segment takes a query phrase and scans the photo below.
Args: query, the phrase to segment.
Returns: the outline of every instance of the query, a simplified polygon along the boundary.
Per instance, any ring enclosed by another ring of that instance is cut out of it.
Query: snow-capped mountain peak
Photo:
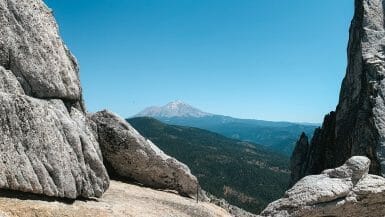
[[[177,100],[160,107],[155,106],[144,109],[144,110],[136,115],[136,117],[141,117],[145,116],[150,117],[200,117],[211,116],[212,114],[204,112],[182,101],[178,100]]]

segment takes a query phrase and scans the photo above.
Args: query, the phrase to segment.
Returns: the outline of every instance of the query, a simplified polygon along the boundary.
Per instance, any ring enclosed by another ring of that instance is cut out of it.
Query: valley
[[[289,158],[277,153],[268,150],[266,147],[252,143],[228,138],[221,135],[197,128],[165,124],[153,118],[144,117],[129,119],[127,121],[146,138],[152,141],[167,154],[173,156],[178,160],[189,166],[193,174],[198,178],[202,188],[217,197],[226,199],[230,203],[253,213],[258,213],[270,202],[282,196],[288,185],[290,174],[288,166],[289,164]]]

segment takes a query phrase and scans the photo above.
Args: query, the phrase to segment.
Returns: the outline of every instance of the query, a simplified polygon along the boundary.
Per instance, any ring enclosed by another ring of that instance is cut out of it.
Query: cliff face
[[[290,170],[292,171],[291,176],[291,180],[298,180],[300,177],[304,172],[303,170],[306,168],[306,162],[307,154],[309,147],[309,143],[308,138],[305,133],[303,133],[297,143],[290,160]],[[290,183],[291,186],[296,183]]]
[[[350,157],[356,155],[368,156],[372,162],[370,169],[371,173],[385,176],[385,104],[384,100],[385,96],[385,56],[384,52],[385,42],[384,13],[385,0],[355,0],[355,14],[350,27],[350,36],[348,46],[348,65],[346,75],[342,84],[339,103],[335,112],[333,112],[326,116],[322,127],[316,131],[307,151],[302,153],[295,153],[294,159],[305,155],[304,167],[300,170],[294,168],[294,174],[300,174],[291,181],[294,183],[300,178],[306,175],[319,173],[326,168],[332,168],[342,164]]]

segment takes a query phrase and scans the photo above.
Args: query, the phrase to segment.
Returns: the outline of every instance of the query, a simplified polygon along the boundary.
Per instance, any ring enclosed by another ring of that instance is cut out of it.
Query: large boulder
[[[41,0],[0,0],[0,147],[0,188],[58,197],[74,198],[81,197],[100,197],[109,185],[109,178],[103,163],[99,145],[88,124],[82,100],[80,82],[78,76],[78,67],[74,58],[66,48],[59,36],[57,27],[51,12]]]
[[[107,111],[101,111],[92,115],[91,118],[97,125],[97,132],[101,148],[106,165],[109,165],[112,174],[135,180],[143,184],[154,188],[175,190],[184,195],[193,196],[197,195],[197,189],[199,185],[196,177],[191,174],[190,170],[186,165],[167,155],[149,140],[140,135],[133,127],[124,120],[112,113]]]
[[[348,46],[348,65],[345,78],[342,83],[339,102],[335,112],[333,112],[326,116],[322,128],[318,129],[315,133],[308,150],[303,154],[307,156],[305,163],[306,167],[299,172],[298,168],[292,173],[301,174],[293,178],[300,178],[310,174],[318,174],[325,169],[329,168],[333,168],[341,164],[352,156],[357,155],[368,156],[372,162],[369,173],[385,176],[385,170],[385,54],[385,27],[384,23],[385,17],[385,0],[355,0],[355,12],[350,29],[350,36]],[[293,183],[298,180],[292,180]]]
[[[335,169],[324,170],[321,175],[315,175],[307,176],[302,179],[289,190],[286,193],[283,198],[271,203],[261,214],[262,216],[283,217],[311,217],[334,216],[359,216],[372,217],[385,216],[385,211],[383,208],[385,205],[385,178],[374,175],[368,175],[370,161],[367,157],[356,156],[351,158],[342,166]]]
[[[42,100],[23,95],[0,93],[0,163],[0,188],[4,188],[53,196],[73,198],[80,196],[86,197],[101,196],[108,186],[108,177],[102,161],[98,144],[91,132],[85,125],[85,115],[73,107],[69,112],[61,100]]]
[[[57,25],[53,17],[50,9],[40,0],[0,0],[0,65],[11,71],[18,79],[27,94],[34,97],[43,98],[59,98],[74,101],[79,100],[81,95],[81,89],[78,77],[78,67],[74,57],[70,53],[59,36]]]

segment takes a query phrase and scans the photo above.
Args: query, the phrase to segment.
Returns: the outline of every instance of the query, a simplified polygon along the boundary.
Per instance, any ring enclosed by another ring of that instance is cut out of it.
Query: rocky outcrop
[[[112,171],[122,177],[132,179],[150,187],[175,190],[184,195],[196,196],[199,186],[196,177],[192,175],[188,167],[163,153],[151,141],[147,140],[122,119],[108,112],[100,112],[92,116],[93,121],[88,117],[83,103],[77,62],[59,37],[58,28],[50,10],[41,0],[0,0],[0,158],[0,188],[66,198],[88,197],[101,197],[109,185],[109,178],[103,162],[103,155],[106,163]],[[201,199],[207,199],[201,190]],[[103,154],[99,146],[99,141],[102,146]]]
[[[260,214],[263,216],[286,217],[310,217],[333,216],[359,216],[372,217],[385,216],[385,211],[383,208],[385,205],[385,178],[374,175],[368,175],[370,165],[370,161],[367,157],[356,156],[351,158],[342,166],[335,169],[324,170],[321,175],[315,175],[307,176],[299,181],[294,187],[287,191],[283,198],[272,203]]]
[[[346,75],[343,81],[340,95],[340,99],[336,111],[326,116],[323,126],[316,131],[307,153],[306,165],[306,169],[302,171],[293,171],[295,174],[300,173],[300,177],[310,174],[316,174],[327,168],[332,168],[341,164],[350,157],[356,155],[368,156],[372,161],[370,173],[385,176],[385,63],[385,37],[384,12],[385,0],[355,0],[355,14],[351,24],[349,41],[348,46],[348,65]]]
[[[196,203],[196,200],[182,197],[174,193],[158,191],[130,184],[115,181],[111,181],[111,186],[100,199],[94,200],[60,201],[56,201],[50,197],[45,200],[33,195],[20,194],[16,192],[0,192],[0,216],[5,217],[94,217],[234,217],[223,209],[210,203],[204,202]]]
[[[298,181],[300,179],[300,175],[302,174],[306,167],[306,162],[307,154],[309,147],[309,142],[308,138],[305,133],[303,133],[300,138],[297,142],[294,150],[291,157],[290,162],[290,168],[292,172],[291,175],[291,179],[294,183],[290,183],[290,186],[294,185],[297,180]]]
[[[124,120],[110,112],[106,111],[101,111],[91,116],[91,119],[96,123],[98,138],[102,151],[105,162],[111,169],[110,173],[126,178],[133,179],[143,184],[154,188],[175,190],[183,195],[196,196],[199,185],[196,177],[192,175],[189,168],[175,159],[167,155],[151,142],[143,137],[132,127]]]
[[[79,101],[81,94],[81,89],[78,77],[78,67],[74,57],[70,53],[59,36],[57,26],[51,12],[41,0],[0,0],[0,21],[1,25],[0,32],[0,65],[9,70],[16,76],[27,95],[39,98],[55,98],[64,99],[70,101]]]
[[[86,197],[101,196],[108,186],[108,176],[104,167],[97,142],[88,129],[84,124],[85,118],[83,113],[72,107],[69,112],[61,100],[42,100],[23,95],[0,93],[0,136],[0,188],[16,190],[52,196],[74,198],[81,196]]]
[[[78,73],[78,67],[74,58],[60,39],[55,21],[50,11],[41,0],[0,0],[0,136],[0,188],[28,192],[50,196],[71,198],[84,197],[100,197],[109,186],[109,178],[102,161],[102,157],[98,143],[88,125],[82,100],[80,83]]]
[[[108,112],[99,112],[89,119],[83,102],[77,62],[62,41],[58,33],[58,28],[50,10],[41,0],[0,0],[0,179],[0,216],[154,216],[230,216],[226,211],[212,204],[199,202],[170,193],[156,191],[141,187],[115,182],[110,190],[103,196],[110,183],[109,177],[105,168],[102,155],[106,155],[106,162],[118,175],[134,179],[142,184],[153,187],[175,190],[184,195],[195,196],[199,186],[196,178],[191,173],[188,167],[163,153],[150,141],[145,139],[122,119]],[[72,201],[78,197],[91,198],[96,201]],[[202,190],[200,199],[207,199]],[[104,153],[102,154],[98,140],[102,144]],[[94,198],[104,196],[100,201]],[[59,196],[63,202],[56,201]]]

